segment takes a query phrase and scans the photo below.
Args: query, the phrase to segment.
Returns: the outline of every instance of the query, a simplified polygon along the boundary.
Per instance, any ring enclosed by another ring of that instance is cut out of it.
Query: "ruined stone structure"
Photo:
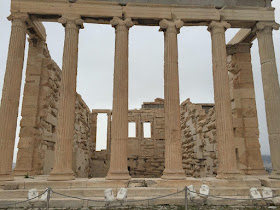
[[[164,100],[160,99],[155,99],[155,102],[145,102],[140,110],[128,110],[128,121],[136,124],[136,136],[128,138],[128,168],[130,176],[137,178],[143,177],[152,178],[157,178],[162,176],[164,170],[165,162],[164,154],[165,152],[165,131],[164,126],[165,122],[164,113]],[[193,104],[188,100],[181,104],[182,147],[183,159],[183,165],[184,171],[187,176],[201,177],[210,176],[215,176],[217,167],[216,146],[216,140],[215,117],[213,108],[213,104],[206,105],[200,106],[202,105]],[[94,153],[91,165],[94,169],[91,175],[93,177],[105,177],[108,171],[110,163],[109,157],[111,145],[111,140],[109,135],[107,135],[107,150],[97,151]],[[209,113],[211,124],[206,131],[200,127],[200,131],[193,128],[201,124],[200,120],[205,120],[206,118],[205,110],[210,109]],[[202,138],[193,138],[195,136],[199,136],[201,130],[209,136],[209,140],[204,143],[205,150],[210,153],[200,152],[198,150],[201,150],[202,142]],[[150,138],[145,138],[144,133],[144,123],[150,123],[151,129],[151,134]],[[197,166],[210,167],[204,174],[200,168],[196,173],[192,172]],[[93,110],[93,113],[110,113],[110,110]],[[92,124],[92,131],[97,131],[96,122]],[[196,134],[193,136],[189,135],[188,131]],[[96,133],[93,133],[93,139],[96,139]],[[110,119],[108,122],[108,132],[110,125]],[[95,117],[92,121],[96,121]],[[191,165],[192,169],[188,169]]]
[[[257,113],[255,95],[252,69],[250,47],[251,49],[251,44],[241,43],[243,44],[229,45],[227,47],[228,59],[229,77],[231,96],[231,102],[233,121],[234,140],[238,162],[238,168],[247,174],[259,174],[264,173],[263,168],[262,160],[260,152],[259,135]]]
[[[45,174],[49,174],[53,168],[55,145],[57,141],[57,131],[58,117],[61,77],[61,70],[51,58],[46,45],[42,42],[34,43],[34,40],[30,39],[27,69],[26,72],[26,82],[24,88],[24,92],[22,108],[22,115],[20,135],[16,168],[14,170],[14,175],[23,175],[27,174],[32,175]],[[88,161],[91,153],[95,148],[90,139],[91,117],[91,112],[79,94],[76,95],[75,118],[75,133],[73,141],[73,155],[74,153],[73,169],[78,177],[88,177],[89,173],[89,166]]]
[[[145,102],[140,110],[128,110],[128,123],[135,123],[136,135],[133,137],[128,137],[128,165],[129,175],[133,177],[159,177],[162,175],[164,168],[165,133],[164,124],[164,101],[161,99],[156,99],[155,102]],[[93,172],[92,177],[105,177],[109,169],[110,161],[109,155],[112,148],[111,139],[110,135],[107,135],[107,150],[96,151],[93,156],[93,160],[91,164],[94,169]],[[151,127],[151,135],[148,139],[144,135],[144,123],[149,123]],[[107,113],[110,117],[111,110],[93,110],[93,113]],[[109,134],[111,123],[111,118],[108,116],[107,134]],[[96,123],[93,123],[92,131],[96,131]],[[93,133],[93,139],[96,139],[96,133]],[[97,119],[93,118],[93,122]]]
[[[187,176],[200,177],[213,176],[217,175],[218,162],[217,155],[217,148],[216,129],[215,120],[216,122],[214,104],[203,104],[205,105],[191,103],[189,99],[188,99],[181,104],[181,115],[182,137],[183,166]]]
[[[107,155],[111,160],[106,180],[125,180],[130,179],[127,160],[130,155],[129,144],[136,144],[128,136],[129,113],[128,108],[128,55],[129,29],[134,25],[159,26],[164,36],[164,104],[164,134],[165,144],[163,179],[185,179],[184,168],[192,174],[217,172],[217,178],[232,178],[244,173],[251,174],[263,173],[260,157],[255,105],[250,60],[250,43],[257,37],[259,44],[267,119],[273,169],[271,178],[280,178],[280,121],[280,91],[271,30],[279,29],[279,25],[275,23],[274,12],[270,0],[241,0],[225,0],[205,1],[183,0],[173,4],[169,1],[116,1],[98,1],[78,0],[75,4],[64,0],[42,1],[26,0],[11,0],[11,13],[12,29],[0,110],[0,117],[3,121],[0,125],[0,180],[13,180],[14,175],[32,171],[38,173],[50,169],[50,165],[45,168],[45,156],[54,148],[50,136],[55,136],[54,164],[48,180],[57,181],[74,179],[75,175],[82,176],[94,170],[79,162],[83,160],[94,161],[94,154],[90,154],[96,145],[91,141],[94,131],[89,131],[95,114],[90,117],[90,112],[76,93],[76,84],[79,32],[84,22],[110,24],[115,28],[115,58],[112,120],[110,128],[110,150]],[[196,118],[198,133],[200,137],[193,150],[200,160],[199,153],[205,154],[206,160],[195,161],[194,168],[199,170],[192,172],[192,166],[182,162],[181,128],[187,129],[186,124],[181,127],[180,118],[178,60],[178,48],[177,37],[181,28],[188,26],[208,26],[208,30],[211,34],[215,107],[215,119],[217,156],[206,156],[207,150],[203,145],[207,140],[208,124],[214,122],[204,113],[205,121],[196,115],[189,115]],[[60,76],[55,65],[42,62],[49,56],[45,47],[46,34],[41,21],[60,22],[65,28],[65,37],[62,72]],[[19,162],[13,175],[12,171],[13,150],[14,146],[25,45],[25,40],[27,33],[30,38],[27,78],[25,89],[21,138],[19,145]],[[229,28],[242,28],[231,41],[227,51],[225,40],[225,31]],[[157,139],[151,139],[144,142],[139,140],[138,149],[153,150],[157,143]],[[44,82],[44,76],[41,72],[59,75]],[[139,174],[139,168],[132,166],[129,170],[135,174]],[[152,112],[147,114],[147,118],[158,115]],[[74,169],[75,162],[80,163],[80,168]],[[59,91],[52,88],[59,83]],[[218,161],[218,169],[215,169],[216,157]],[[152,166],[152,162],[146,161],[148,167]],[[51,101],[44,101],[48,96]],[[163,163],[158,158],[157,164]],[[139,120],[134,113],[135,120]],[[31,89],[27,86],[37,87]]]

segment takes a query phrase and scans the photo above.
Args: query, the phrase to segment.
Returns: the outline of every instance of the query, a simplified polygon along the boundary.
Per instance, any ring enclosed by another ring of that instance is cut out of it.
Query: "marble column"
[[[110,159],[111,143],[111,122],[112,114],[110,110],[108,113],[107,111],[107,158]]]
[[[131,178],[128,171],[127,151],[128,143],[128,48],[129,28],[133,26],[133,23],[130,18],[123,20],[115,16],[111,21],[111,25],[115,28],[115,51],[114,74],[114,79],[113,102],[112,119],[111,142],[110,167],[106,179],[111,180],[126,180]]]
[[[227,28],[230,28],[230,24],[224,21],[220,22],[212,21],[209,26],[208,29],[211,34],[212,44],[212,59],[213,65],[214,95],[216,115],[216,125],[217,145],[219,166],[217,174],[217,178],[231,178],[235,176],[239,173],[237,166],[237,160],[235,150],[234,138],[233,133],[233,127],[231,107],[230,90],[228,74],[227,59],[227,55],[225,39],[225,32]]]
[[[256,24],[256,25],[259,50],[261,66],[263,86],[265,104],[267,124],[269,138],[271,157],[272,164],[273,170],[271,174],[270,173],[270,178],[280,179],[280,116],[280,92],[278,76],[276,62],[272,32],[273,29],[278,30],[279,28],[279,24],[272,22],[260,22]]]
[[[22,74],[24,59],[25,46],[27,29],[26,22],[24,22],[28,19],[28,15],[26,14],[17,13],[10,16],[8,18],[12,23],[10,39],[4,82],[2,93],[1,103],[0,110],[0,117],[1,121],[0,126],[0,181],[6,181],[14,179],[12,173],[13,156],[15,140],[17,123],[18,111],[20,95],[21,88]]]
[[[171,21],[163,19],[165,20],[160,21],[160,31],[164,31],[164,94],[165,130],[165,168],[163,174],[162,179],[185,179],[186,176],[183,170],[182,161],[181,134],[180,111],[179,88],[178,60],[178,51],[177,36],[180,30],[184,23],[180,20]]]
[[[60,89],[59,107],[58,114],[57,139],[55,146],[55,156],[54,167],[48,179],[54,181],[67,180],[71,180],[75,179],[75,177],[72,168],[73,154],[73,147],[75,115],[76,93],[76,82],[78,59],[78,51],[79,29],[83,27],[83,20],[78,17],[63,17],[57,20],[65,26],[65,33],[64,52],[63,56],[62,77]]]

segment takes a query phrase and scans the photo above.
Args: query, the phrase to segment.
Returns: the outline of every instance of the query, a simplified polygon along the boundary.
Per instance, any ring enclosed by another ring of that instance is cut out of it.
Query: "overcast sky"
[[[114,56],[114,44],[115,34],[114,29],[109,25],[85,24],[85,29],[80,31],[79,46],[78,76],[77,79],[77,91],[85,101],[90,109],[112,109]],[[148,101],[152,101],[158,97],[163,98],[164,93],[163,68],[163,58],[164,48],[163,33],[158,31],[159,27],[149,27],[135,26],[130,29],[129,42],[129,109],[140,108],[142,103]],[[205,27],[183,27],[178,37],[179,59],[180,91],[181,102],[188,98],[193,102],[198,103],[214,103],[212,69],[211,46],[210,34]],[[269,148],[264,105],[258,46],[255,40],[252,49],[252,60],[257,104],[259,121],[261,150],[263,154],[270,154]],[[6,18],[10,13],[10,0],[0,0],[0,24],[1,28],[0,37],[0,94],[2,89],[11,28],[11,24]],[[57,23],[44,23],[48,35],[47,42],[52,59],[61,67],[62,61],[64,38],[64,29],[62,25]],[[97,137],[98,149],[105,147],[106,118],[104,116],[99,119],[98,125],[103,125]],[[274,40],[278,70],[280,67],[280,31],[274,32]],[[276,8],[276,21],[280,22],[280,2],[275,0],[272,5]],[[238,30],[236,29],[229,29],[226,33],[227,42],[233,37]],[[26,46],[24,73],[26,68],[26,64],[28,47],[28,42]],[[17,150],[18,136],[19,129],[18,127],[15,150],[15,155]],[[25,74],[23,74],[23,82],[25,79]],[[20,104],[19,117],[21,109]]]

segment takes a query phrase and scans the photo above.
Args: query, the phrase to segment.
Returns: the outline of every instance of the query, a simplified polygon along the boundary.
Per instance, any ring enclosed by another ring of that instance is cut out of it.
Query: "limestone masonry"
[[[54,151],[57,140],[57,132],[58,103],[60,94],[59,90],[61,82],[61,71],[57,64],[50,57],[47,47],[44,43],[40,43],[40,52],[35,48],[32,39],[30,42],[26,75],[26,83],[24,87],[24,93],[22,109],[22,116],[20,134],[20,142],[18,146],[18,154],[16,167],[13,172],[18,175],[24,175],[49,174],[53,168],[54,160]],[[75,132],[73,144],[73,155],[74,153],[73,169],[77,177],[88,177],[90,169],[89,161],[91,152],[95,150],[93,143],[90,138],[91,120],[91,112],[78,93],[76,97],[75,114]],[[40,65],[39,69],[35,68]]]
[[[251,175],[258,176],[266,174],[262,162],[260,150],[258,123],[250,49],[254,40],[258,40],[267,122],[273,170],[268,178],[280,180],[280,92],[272,32],[279,29],[279,24],[275,23],[274,10],[271,6],[271,0],[194,0],[162,1],[154,0],[132,1],[120,0],[114,1],[100,0],[96,1],[86,0],[71,1],[63,0],[11,0],[11,14],[8,18],[11,22],[11,34],[0,109],[0,181],[13,181],[15,176],[30,175],[47,175],[46,182],[73,180],[77,177],[89,178],[96,177],[103,177],[107,180],[128,180],[132,178],[162,178],[161,183],[168,180],[186,181],[188,177],[217,177],[208,179],[228,179],[226,181]],[[76,91],[78,63],[79,32],[84,28],[84,23],[109,24],[115,29],[115,50],[112,110],[89,108]],[[129,72],[129,31],[134,25],[159,27],[159,31],[164,37],[164,99],[157,98],[154,102],[144,102],[140,110],[128,110]],[[195,104],[188,99],[180,104],[178,64],[178,38],[181,27],[206,26],[211,37],[212,51],[214,98],[215,104]],[[62,69],[53,61],[47,47],[46,39],[47,35],[42,22],[58,22],[65,28],[65,36]],[[22,107],[20,129],[16,167],[12,171],[13,154],[15,141],[26,36],[29,40],[27,64]],[[107,150],[96,151],[97,131],[97,120],[100,113],[107,114]],[[226,44],[225,31],[231,28],[241,28],[230,42]],[[135,125],[135,136],[129,136],[129,125]],[[150,129],[150,135],[146,136],[147,125]]]

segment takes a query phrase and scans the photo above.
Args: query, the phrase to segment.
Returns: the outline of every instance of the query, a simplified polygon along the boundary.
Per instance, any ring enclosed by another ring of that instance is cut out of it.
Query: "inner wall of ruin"
[[[55,144],[57,140],[56,134],[59,92],[61,77],[61,70],[51,58],[47,46],[44,42],[36,42],[30,39],[26,77],[22,108],[22,116],[17,160],[14,172],[17,175],[49,174],[53,168]],[[251,63],[250,44],[239,44],[227,46],[228,56],[229,82],[230,86],[235,148],[239,168],[245,174],[265,174],[261,157],[259,139],[258,123]],[[110,163],[111,135],[111,110],[90,110],[79,94],[77,94],[76,101],[75,124],[75,132],[73,144],[73,170],[77,177],[105,177],[108,172]],[[133,177],[161,177],[164,170],[165,160],[164,156],[165,144],[165,137],[164,100],[156,98],[154,102],[144,102],[140,110],[128,110],[128,121],[136,124],[136,136],[128,138],[128,166],[129,174]],[[194,104],[188,99],[181,104],[182,155],[184,172],[188,176],[197,177],[216,176],[218,167],[216,133],[216,121],[214,104]],[[98,113],[106,113],[108,117],[107,138],[107,150],[96,151],[96,138]],[[151,123],[151,138],[144,138],[144,123]]]
[[[231,106],[233,121],[234,142],[238,168],[245,174],[266,174],[262,162],[260,150],[258,124],[252,69],[250,52],[251,44],[239,44],[237,45],[229,45],[227,48],[230,91],[231,95]],[[218,167],[216,132],[216,121],[214,104],[194,104],[188,99],[181,104],[182,155],[183,163],[183,167],[187,176],[197,177],[216,176]],[[161,177],[164,167],[164,148],[165,143],[164,126],[164,101],[156,98],[155,102],[143,103],[141,110],[129,110],[129,122],[136,122],[136,137],[128,140],[129,153],[128,158],[128,166],[131,177]],[[109,167],[108,150],[95,152],[93,163],[94,172],[93,177],[102,177],[106,176]],[[143,133],[143,122],[151,122],[151,138],[145,139]],[[97,130],[95,125],[92,130]],[[110,144],[108,144],[108,149],[110,148]],[[107,141],[110,142],[109,136]]]
[[[18,146],[18,152],[16,166],[13,172],[17,175],[34,175],[49,174],[52,170],[54,162],[54,156],[55,144],[57,140],[56,132],[57,126],[59,91],[61,80],[61,70],[57,64],[52,60],[46,44],[42,42],[37,43],[33,40],[29,40],[29,47],[28,60],[26,72],[26,81],[24,89],[22,108],[22,119],[20,125],[20,138]],[[90,176],[91,166],[89,162],[91,155],[95,149],[95,145],[91,138],[91,126],[92,128],[91,112],[79,94],[77,94],[75,112],[75,132],[73,144],[73,170],[77,177],[86,177]]]

